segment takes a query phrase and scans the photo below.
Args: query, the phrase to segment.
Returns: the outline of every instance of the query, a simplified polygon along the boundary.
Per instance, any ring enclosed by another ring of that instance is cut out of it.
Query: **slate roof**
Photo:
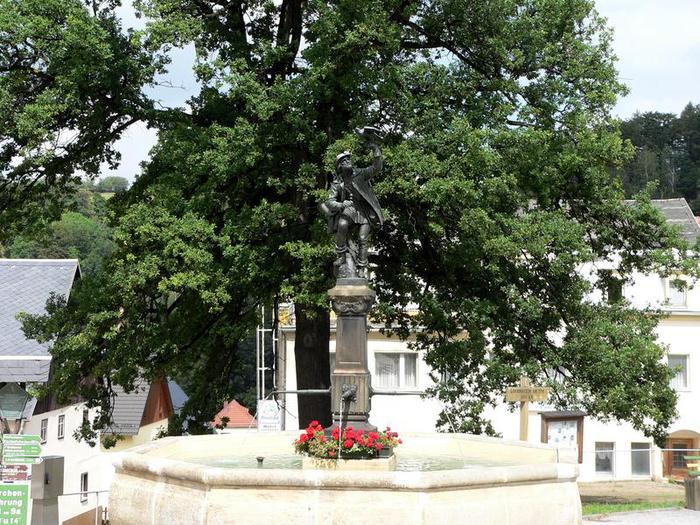
[[[695,242],[700,232],[700,228],[692,211],[684,198],[679,198],[675,199],[655,199],[650,202],[664,215],[668,224],[679,227],[680,231],[682,237],[691,244]]]
[[[113,422],[107,433],[111,433],[125,435],[134,435],[138,434],[150,390],[150,386],[145,382],[140,382],[132,392],[126,393],[120,385],[113,385],[113,390],[116,396],[114,402],[112,416]]]
[[[48,344],[42,344],[26,339],[21,329],[21,323],[15,318],[19,312],[38,314],[45,312],[45,304],[51,293],[56,293],[65,297],[69,295],[75,279],[81,277],[78,259],[0,259],[0,358],[0,382],[45,382],[48,378],[50,359],[48,351]],[[14,356],[18,359],[6,359]]]
[[[178,415],[188,399],[187,395],[177,383],[171,379],[167,381],[172,403],[173,405],[173,411]]]
[[[144,414],[151,386],[144,381],[140,381],[133,392],[126,393],[120,385],[112,385],[115,396],[112,415],[112,425],[104,432],[110,434],[133,435],[138,434]],[[167,384],[175,412],[178,413],[189,397],[174,380],[168,380]]]

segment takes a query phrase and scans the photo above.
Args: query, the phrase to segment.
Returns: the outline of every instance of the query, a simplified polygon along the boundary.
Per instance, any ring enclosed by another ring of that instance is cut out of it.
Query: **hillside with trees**
[[[64,210],[59,220],[53,221],[44,228],[36,228],[25,234],[18,234],[8,240],[3,250],[2,256],[12,258],[78,258],[83,276],[95,276],[102,267],[103,260],[113,252],[114,246],[111,236],[111,229],[108,225],[107,203],[91,184],[82,184],[75,192],[65,199],[63,206]]]
[[[621,123],[622,137],[630,140],[636,150],[633,160],[614,172],[623,184],[626,195],[629,199],[650,184],[655,185],[651,194],[653,198],[685,198],[696,215],[700,215],[700,200],[697,195],[700,184],[700,106],[689,103],[680,114],[652,112],[638,113]]]

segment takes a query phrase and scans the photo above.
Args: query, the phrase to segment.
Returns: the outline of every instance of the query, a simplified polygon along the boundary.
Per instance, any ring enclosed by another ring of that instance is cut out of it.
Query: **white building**
[[[156,439],[159,433],[167,429],[168,419],[173,413],[172,391],[179,386],[163,381],[155,381],[150,386],[143,384],[138,386],[136,390],[127,394],[117,386],[113,410],[113,425],[108,432],[103,432],[93,446],[75,436],[85,420],[92,420],[97,414],[97,409],[87,409],[84,403],[76,403],[66,406],[57,405],[50,395],[38,402],[33,415],[25,424],[24,433],[41,437],[42,456],[59,456],[63,458],[63,495],[58,497],[58,523],[82,523],[81,516],[86,519],[85,523],[93,523],[96,509],[100,515],[102,509],[107,506],[108,495],[114,471],[113,463],[119,453],[130,448]],[[115,444],[107,449],[104,445],[104,437],[112,438]]]
[[[668,348],[668,363],[681,369],[672,383],[679,395],[678,406],[679,418],[670,426],[666,450],[657,449],[651,440],[627,424],[603,423],[580,412],[557,412],[545,405],[530,403],[529,409],[528,442],[563,442],[578,446],[582,481],[622,479],[657,479],[668,476],[683,477],[687,473],[683,450],[700,448],[700,351],[700,284],[684,291],[674,285],[674,280],[656,275],[634,274],[631,283],[618,291],[636,308],[657,307],[669,314],[658,326],[659,341]],[[372,387],[379,394],[372,397],[371,423],[381,428],[389,426],[398,431],[433,431],[441,408],[439,400],[420,398],[420,393],[433,384],[428,366],[418,354],[408,349],[406,343],[380,334],[377,326],[368,333],[368,366],[372,375]],[[684,237],[693,241],[700,233],[700,228],[684,199],[653,201],[670,223],[679,226]],[[294,326],[281,327],[279,350],[281,354],[278,383],[286,390],[294,390],[296,386],[294,354]],[[519,413],[505,403],[486,414],[492,421],[496,430],[506,439],[519,439]],[[297,396],[290,394],[286,396],[285,429],[297,429]],[[380,394],[383,389],[414,395],[386,396]],[[331,332],[331,364],[334,356],[335,335]],[[583,268],[582,272],[591,273],[592,268]]]

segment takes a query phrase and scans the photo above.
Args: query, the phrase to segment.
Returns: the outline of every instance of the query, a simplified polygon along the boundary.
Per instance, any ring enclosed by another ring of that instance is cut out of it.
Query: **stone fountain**
[[[395,452],[396,471],[301,468],[301,460],[294,457],[292,443],[298,432],[260,433],[252,429],[248,433],[164,438],[124,454],[118,461],[108,504],[111,525],[135,525],[322,524],[371,523],[378,520],[384,525],[402,525],[468,523],[475,525],[572,525],[581,524],[581,507],[576,479],[578,475],[577,450],[461,434],[402,434],[404,442]],[[329,228],[336,236],[336,286],[329,291],[330,302],[337,315],[335,368],[331,376],[333,424],[374,431],[370,422],[371,380],[367,364],[367,315],[376,298],[367,281],[367,242],[372,223],[383,223],[383,215],[369,181],[382,165],[375,127],[359,131],[375,153],[372,167],[353,169],[348,152],[339,155],[336,162],[337,172],[328,199],[320,206],[329,219]],[[351,238],[350,231],[359,230],[356,244]]]

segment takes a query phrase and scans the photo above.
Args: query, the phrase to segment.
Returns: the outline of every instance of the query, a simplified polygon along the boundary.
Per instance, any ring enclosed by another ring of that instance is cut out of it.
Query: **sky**
[[[700,0],[596,0],[596,7],[614,30],[614,47],[618,60],[617,66],[621,79],[631,90],[625,98],[619,100],[614,112],[617,117],[624,119],[631,117],[635,111],[657,111],[679,114],[688,102],[700,103]],[[168,75],[159,79],[161,85],[147,89],[148,93],[166,107],[185,107],[188,99],[199,91],[191,73],[195,53],[192,48],[174,51]],[[157,139],[156,133],[140,123],[130,127],[116,146],[123,156],[120,166],[115,170],[104,170],[103,175],[120,175],[132,181],[140,172],[140,163],[147,158]],[[137,27],[144,23],[133,16],[128,1],[120,11],[125,27]]]

